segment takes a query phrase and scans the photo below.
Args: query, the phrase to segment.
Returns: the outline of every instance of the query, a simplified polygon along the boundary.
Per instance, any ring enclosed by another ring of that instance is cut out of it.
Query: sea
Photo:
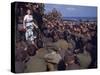
[[[67,20],[78,21],[97,21],[97,17],[63,17],[62,16],[63,20]]]

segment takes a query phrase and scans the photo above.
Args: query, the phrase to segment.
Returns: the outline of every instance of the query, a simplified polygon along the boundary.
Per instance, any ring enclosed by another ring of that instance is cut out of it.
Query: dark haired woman
[[[31,14],[31,10],[29,9],[28,8],[27,13],[24,17],[23,24],[23,26],[26,31],[25,36],[27,41],[31,41],[32,43],[33,45],[34,43],[34,39],[37,37],[35,36],[33,31],[34,27],[37,28],[39,27],[33,22],[33,16]]]

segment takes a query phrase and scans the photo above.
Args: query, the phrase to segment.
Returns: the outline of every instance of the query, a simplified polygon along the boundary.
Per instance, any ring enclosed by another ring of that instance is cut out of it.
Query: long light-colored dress
[[[33,19],[32,15],[25,15],[24,18],[26,29],[26,33],[25,34],[26,40],[33,41],[36,37],[35,35],[34,37],[33,28],[34,28],[33,25]]]

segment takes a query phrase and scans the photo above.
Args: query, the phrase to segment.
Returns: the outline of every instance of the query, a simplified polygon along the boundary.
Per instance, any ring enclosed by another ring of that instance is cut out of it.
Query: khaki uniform
[[[48,53],[48,51],[44,48],[40,48],[36,54],[36,55],[31,57],[30,59],[26,64],[26,68],[25,72],[43,72],[47,70],[47,63],[44,58],[44,55]]]
[[[63,58],[65,54],[69,47],[69,45],[65,40],[62,39],[58,40],[58,41],[53,43],[53,46],[57,47],[59,50],[60,48],[59,52],[62,58]]]
[[[61,58],[60,54],[55,53],[55,54],[50,53],[45,55],[45,60],[46,58],[48,62],[58,64],[61,59]]]
[[[49,53],[45,55],[45,60],[47,61],[48,65],[48,70],[51,71],[56,71],[57,69],[57,65],[62,58],[61,57],[59,53],[57,53],[59,49],[55,46],[51,44],[48,44],[47,46]]]
[[[91,61],[91,57],[89,53],[87,52],[83,53],[77,54],[77,57],[79,61],[81,68],[85,69],[86,68],[90,65]]]
[[[46,60],[48,64],[48,69],[51,71],[56,71],[57,69],[57,65],[61,59],[61,58],[60,54],[54,53],[56,54],[48,53],[50,54],[46,54],[45,57]]]
[[[65,40],[61,39],[59,40],[53,44],[53,45],[57,47],[65,50],[68,49],[68,44]]]

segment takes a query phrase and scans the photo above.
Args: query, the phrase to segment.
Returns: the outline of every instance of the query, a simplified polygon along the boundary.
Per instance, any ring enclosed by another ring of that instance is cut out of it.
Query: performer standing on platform
[[[29,9],[28,8],[27,13],[24,17],[23,22],[23,26],[25,30],[26,30],[25,35],[27,41],[31,41],[32,43],[33,45],[34,43],[34,39],[37,37],[35,36],[33,31],[34,27],[37,28],[39,27],[33,22],[33,16],[31,14],[31,10]]]

